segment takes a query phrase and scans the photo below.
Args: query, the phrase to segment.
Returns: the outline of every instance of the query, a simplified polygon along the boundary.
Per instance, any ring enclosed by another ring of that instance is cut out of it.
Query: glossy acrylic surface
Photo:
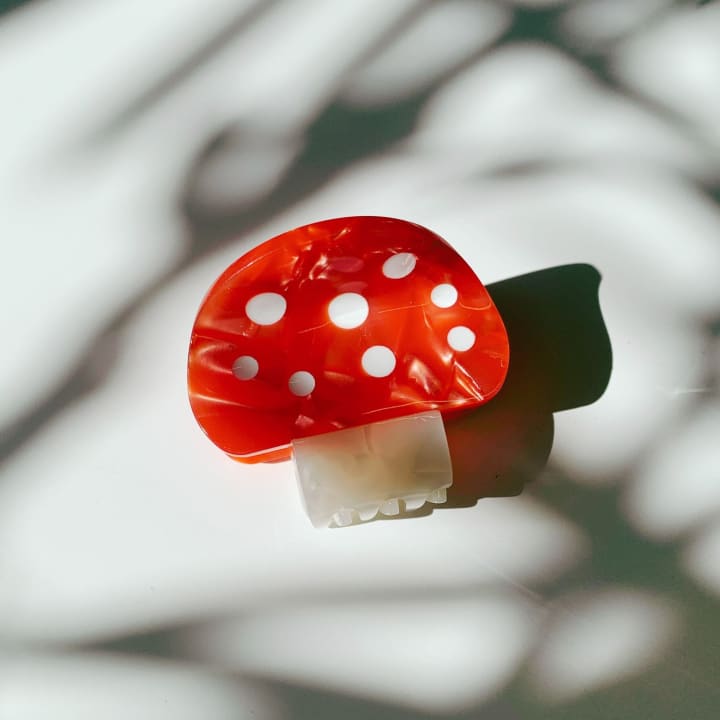
[[[213,442],[239,460],[252,462],[288,458],[290,440],[434,409],[443,413],[483,403],[499,392],[508,368],[509,346],[503,322],[483,285],[462,258],[439,236],[415,224],[390,218],[354,217],[330,220],[298,228],[263,243],[233,263],[216,282],[204,300],[192,332],[188,372],[190,401],[195,417]]]

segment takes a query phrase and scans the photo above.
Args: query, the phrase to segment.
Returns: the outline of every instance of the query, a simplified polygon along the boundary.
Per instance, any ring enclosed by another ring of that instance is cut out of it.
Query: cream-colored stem
[[[379,514],[391,516],[418,509],[426,502],[441,503],[446,501],[446,488],[452,484],[452,468],[444,426],[440,412],[432,411],[292,441],[293,459],[303,504],[314,527],[343,526],[372,519]]]

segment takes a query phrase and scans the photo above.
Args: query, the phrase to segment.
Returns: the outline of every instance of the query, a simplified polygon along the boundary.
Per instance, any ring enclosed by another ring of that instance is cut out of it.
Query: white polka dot
[[[363,353],[361,361],[364,371],[370,376],[379,378],[388,376],[395,369],[396,359],[392,351],[386,346],[377,345],[369,348]]]
[[[350,292],[340,294],[331,301],[328,307],[328,313],[331,320],[336,326],[345,329],[356,328],[363,324],[367,318],[369,310],[368,303],[362,295]]]
[[[261,293],[251,298],[246,305],[246,313],[251,320],[259,325],[271,325],[279,321],[285,313],[287,306],[286,300],[280,294],[269,292]]]
[[[302,397],[306,396],[313,392],[315,385],[315,379],[311,373],[306,371],[297,371],[290,376],[288,383],[288,385],[290,392],[297,396]]]
[[[434,305],[441,308],[447,308],[453,306],[457,300],[458,296],[456,288],[450,284],[444,283],[435,286],[431,292],[431,300]]]
[[[459,352],[468,350],[474,345],[476,338],[475,333],[467,327],[461,326],[456,326],[449,331],[447,336],[448,344],[455,350]]]
[[[400,279],[409,275],[415,268],[417,257],[411,253],[397,253],[386,260],[383,265],[382,270],[385,277],[392,279]]]
[[[258,360],[250,356],[239,356],[234,362],[232,366],[232,371],[236,378],[240,380],[248,380],[253,378],[257,375],[259,368]]]

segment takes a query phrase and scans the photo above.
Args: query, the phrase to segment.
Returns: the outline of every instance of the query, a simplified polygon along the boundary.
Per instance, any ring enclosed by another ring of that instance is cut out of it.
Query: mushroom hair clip
[[[468,264],[447,242],[426,228],[399,219],[363,216],[328,220],[297,228],[264,242],[228,266],[206,295],[193,326],[188,359],[188,391],[193,414],[209,438],[230,457],[245,463],[270,462],[292,458],[305,509],[315,527],[341,526],[418,509],[426,502],[443,503],[452,480],[452,466],[442,418],[483,404],[499,392],[507,373],[510,347],[503,321],[487,291]]]

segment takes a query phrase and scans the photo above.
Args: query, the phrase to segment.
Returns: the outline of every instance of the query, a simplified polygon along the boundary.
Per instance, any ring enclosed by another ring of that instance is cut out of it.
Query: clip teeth
[[[427,498],[429,502],[436,504],[442,504],[447,502],[447,489],[443,487],[444,488],[438,488],[430,492]]]
[[[428,495],[417,495],[415,496],[408,496],[403,498],[404,503],[406,511],[412,512],[422,507],[428,499]]]
[[[366,505],[358,508],[343,508],[335,512],[331,519],[330,526],[343,527],[361,522],[366,522],[372,520],[379,514],[386,516],[397,516],[405,512],[412,512],[419,509],[427,502],[435,504],[441,504],[447,502],[447,488],[438,488],[425,495],[412,495],[399,498],[391,498],[379,504]]]
[[[373,504],[375,505],[364,506],[357,509],[357,513],[361,521],[365,522],[371,520],[379,513],[380,507],[378,504]]]
[[[392,499],[388,500],[381,504],[380,511],[383,515],[392,516],[400,514],[400,507],[398,499]]]
[[[349,525],[353,523],[353,511],[349,509],[341,509],[336,512],[332,517],[332,522],[338,527],[344,527]]]

